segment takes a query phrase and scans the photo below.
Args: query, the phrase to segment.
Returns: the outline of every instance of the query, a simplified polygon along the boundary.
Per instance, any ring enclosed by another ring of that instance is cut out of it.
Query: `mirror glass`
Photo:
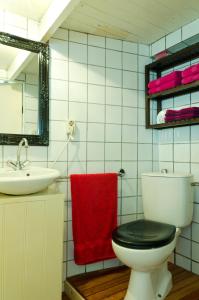
[[[36,135],[39,133],[39,118],[38,114],[39,106],[39,63],[38,54],[5,45],[0,45],[0,120],[0,132],[2,133]],[[23,68],[13,74],[12,70],[16,63],[17,57],[30,55],[31,54],[31,58]]]
[[[6,33],[0,32],[0,145],[17,145],[23,137],[27,138],[30,145],[48,145],[49,141],[49,101],[48,68],[48,60],[49,55],[48,44],[34,41],[12,35]]]

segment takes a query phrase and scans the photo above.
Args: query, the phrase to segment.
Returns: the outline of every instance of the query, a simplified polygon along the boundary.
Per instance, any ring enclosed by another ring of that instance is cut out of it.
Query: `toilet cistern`
[[[11,167],[12,169],[17,170],[21,170],[27,166],[30,162],[27,159],[24,161],[21,161],[21,154],[22,148],[25,148],[26,152],[26,158],[27,158],[27,150],[29,146],[28,144],[28,140],[26,138],[22,138],[20,142],[19,143],[17,151],[17,158],[16,162],[9,160],[7,161],[7,165]]]

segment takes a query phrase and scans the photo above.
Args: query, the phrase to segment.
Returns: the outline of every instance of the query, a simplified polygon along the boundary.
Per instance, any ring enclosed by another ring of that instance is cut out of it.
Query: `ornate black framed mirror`
[[[34,145],[47,146],[49,142],[49,85],[48,80],[49,58],[49,51],[48,44],[30,40],[24,38],[1,32],[0,33],[0,145],[17,145],[23,137],[27,137],[29,145]]]

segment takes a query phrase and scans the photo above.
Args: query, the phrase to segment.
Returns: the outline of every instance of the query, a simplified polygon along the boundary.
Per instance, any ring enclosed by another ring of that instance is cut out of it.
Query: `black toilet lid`
[[[163,223],[146,220],[139,220],[131,222],[121,225],[114,230],[112,234],[112,238],[115,243],[124,247],[134,249],[149,249],[161,247],[166,245],[170,243],[174,239],[176,230],[175,226]]]

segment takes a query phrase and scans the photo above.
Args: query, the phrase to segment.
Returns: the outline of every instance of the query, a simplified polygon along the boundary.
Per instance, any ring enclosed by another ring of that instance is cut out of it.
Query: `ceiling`
[[[191,22],[199,17],[199,0],[117,0],[81,0],[77,7],[72,12],[68,18],[63,22],[62,27],[78,31],[85,32],[92,34],[105,36],[137,42],[148,43],[152,43],[165,35],[176,30],[182,26]]]
[[[7,10],[13,13],[21,15],[32,19],[36,21],[40,21],[43,16],[49,7],[53,0],[0,0],[0,10]]]

